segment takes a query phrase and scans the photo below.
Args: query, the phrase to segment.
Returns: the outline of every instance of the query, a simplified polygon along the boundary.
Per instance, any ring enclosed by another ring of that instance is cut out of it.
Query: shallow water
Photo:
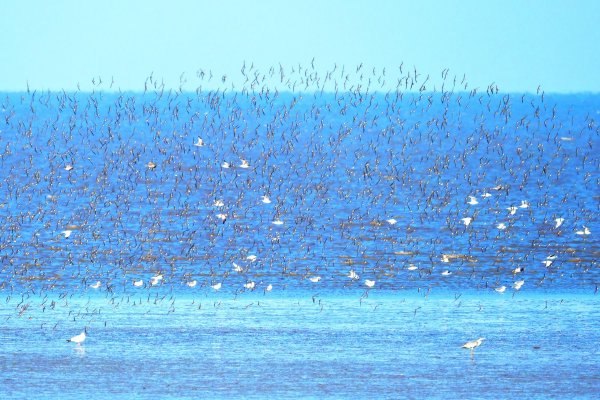
[[[185,297],[156,304],[144,302],[137,306],[114,305],[102,298],[71,298],[69,307],[59,305],[52,311],[33,310],[28,318],[13,316],[0,327],[2,377],[0,390],[11,398],[78,398],[83,392],[87,398],[303,398],[482,398],[515,397],[538,398],[593,398],[600,388],[599,339],[600,303],[594,295],[463,295],[456,299],[454,295],[425,296],[399,293],[381,293],[364,299],[322,296],[317,299],[265,296],[232,300],[205,297],[194,299]],[[87,341],[80,347],[64,341],[81,330],[81,321],[73,321],[68,311],[80,308],[100,312],[89,319]],[[471,357],[469,351],[459,347],[466,341],[478,337],[487,338]],[[4,304],[0,310],[3,319],[12,312]]]

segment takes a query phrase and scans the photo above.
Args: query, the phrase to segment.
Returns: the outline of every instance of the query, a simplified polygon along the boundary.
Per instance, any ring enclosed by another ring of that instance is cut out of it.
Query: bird
[[[151,277],[151,279],[150,284],[153,286],[157,285],[163,278],[163,275],[161,274],[157,274]]]
[[[74,168],[71,164],[67,164],[64,169],[68,172],[74,169]]]
[[[137,280],[133,282],[133,284],[135,287],[139,287],[143,286],[143,280],[139,279],[141,280]]]
[[[69,339],[67,339],[67,343],[68,342],[76,343],[79,347],[86,339],[87,335],[87,330],[88,329],[84,328],[84,331],[77,335],[76,335]]]
[[[578,235],[590,235],[591,233],[591,232],[588,227],[584,226],[583,225],[583,229],[575,232]]]
[[[222,221],[223,225],[227,219],[227,214],[221,213],[220,213],[216,215],[218,219],[219,219]]]
[[[270,198],[268,196],[264,195],[260,197],[262,198],[261,199],[262,203],[266,204],[270,204],[271,202]]]
[[[218,207],[222,207],[224,206],[224,202],[221,200],[215,200],[213,204],[213,206]]]
[[[553,260],[549,259],[547,259],[540,262],[546,266],[544,267],[549,267],[553,264]]]
[[[240,168],[247,169],[251,166],[250,165],[247,160],[243,159],[241,161]]]
[[[272,221],[272,224],[277,225],[279,226],[284,224],[285,223],[281,220],[279,219],[275,219],[277,220]]]
[[[469,349],[471,353],[471,355],[473,355],[474,349],[480,346],[485,338],[478,338],[477,340],[469,341],[462,345],[461,347],[464,348]]]
[[[257,256],[255,255],[248,255],[246,258],[248,261],[253,262],[257,260]]]
[[[196,143],[195,141],[194,146],[200,147],[204,146],[204,142],[202,138],[198,137]]]
[[[507,227],[505,223],[498,223],[496,226],[497,229],[501,230],[505,230]]]
[[[521,273],[526,269],[523,267],[517,267],[513,269],[512,272],[515,275],[519,273]]]
[[[446,276],[448,276],[452,274],[453,273],[448,270],[444,270],[441,274],[441,275]]]
[[[386,222],[391,225],[393,225],[397,223],[397,220],[393,218],[389,218],[391,219],[387,219]]]
[[[373,280],[366,279],[364,282],[365,286],[367,286],[369,288],[373,288],[376,282]]]
[[[211,285],[211,288],[215,290],[216,291],[217,291],[222,288],[222,283],[221,282]]]
[[[102,282],[99,281],[95,282],[96,283],[90,285],[90,287],[94,289],[98,289],[101,285],[101,283]]]
[[[517,210],[519,209],[515,206],[510,206],[512,207],[508,207],[507,210],[509,211],[510,215],[515,215]]]
[[[273,288],[272,284],[270,284],[265,288],[265,292],[270,292]]]
[[[190,281],[186,282],[186,285],[191,288],[195,287],[197,285],[197,281],[195,280]]]
[[[519,208],[527,208],[529,207],[529,203],[525,200],[522,200],[520,205]]]
[[[71,236],[72,232],[72,230],[63,230],[61,233],[63,234],[64,238],[69,238]]]
[[[559,228],[563,223],[566,220],[563,218],[559,218],[561,217],[554,219],[555,223],[555,229]]]
[[[229,169],[231,166],[232,165],[228,162],[224,161],[223,163],[222,161],[221,167],[224,169]]]
[[[477,201],[476,197],[472,196],[467,196],[469,197],[469,201],[466,203],[470,205],[475,205],[479,204],[478,199]]]
[[[360,278],[358,274],[353,270],[350,270],[348,275],[346,276],[349,278],[353,280],[358,280]]]
[[[244,284],[244,288],[251,290],[255,288],[255,282],[251,281],[248,282]]]
[[[516,290],[520,290],[520,288],[524,285],[525,281],[523,280],[518,280],[513,283],[513,288]]]
[[[308,278],[311,282],[316,283],[320,281],[321,279],[321,277],[319,276],[313,276]]]
[[[501,294],[505,292],[506,290],[506,286],[502,286],[498,287],[494,289],[496,292]]]
[[[465,226],[469,226],[471,223],[473,219],[472,217],[464,217],[466,218],[462,218],[461,221],[463,222]]]
[[[241,273],[243,272],[243,268],[239,265],[234,262],[232,264],[233,266],[233,270],[236,272]]]
[[[150,161],[149,161],[146,165],[148,169],[152,170],[155,169],[157,165],[154,162]]]

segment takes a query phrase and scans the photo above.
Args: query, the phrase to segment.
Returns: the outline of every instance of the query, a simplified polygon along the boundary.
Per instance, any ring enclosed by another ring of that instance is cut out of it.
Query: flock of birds
[[[480,91],[444,69],[437,88],[430,77],[399,66],[397,76],[360,65],[351,70],[336,66],[322,75],[311,66],[273,67],[265,73],[244,64],[241,88],[221,76],[222,89],[189,91],[169,90],[152,76],[147,78],[144,92],[33,92],[5,94],[1,102],[0,159],[2,170],[0,216],[3,226],[0,244],[0,292],[19,297],[18,315],[26,314],[33,297],[40,296],[42,308],[48,306],[47,293],[101,292],[114,301],[146,291],[148,301],[191,292],[241,294],[245,292],[295,290],[307,292],[358,290],[364,298],[372,290],[429,292],[434,289],[455,291],[543,289],[598,291],[598,267],[597,213],[599,204],[598,105],[576,97],[500,93],[494,84]],[[199,70],[197,76],[204,85],[214,78],[212,72]],[[481,339],[464,345],[471,350],[481,344]],[[395,90],[383,90],[395,78]],[[84,332],[70,341],[81,344]]]

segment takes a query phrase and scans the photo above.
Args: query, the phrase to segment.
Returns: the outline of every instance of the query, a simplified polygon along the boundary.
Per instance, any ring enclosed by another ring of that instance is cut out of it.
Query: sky
[[[431,84],[440,85],[442,71],[448,67],[450,76],[465,77],[470,87],[485,88],[493,82],[503,92],[535,92],[539,86],[547,92],[600,92],[600,50],[600,0],[447,0],[403,1],[314,0],[278,1],[111,0],[95,1],[73,0],[2,0],[0,4],[0,91],[41,90],[142,90],[150,74],[168,87],[180,87],[182,80],[186,90],[216,86],[242,87],[241,67],[252,65],[263,73],[280,64],[287,70],[310,67],[313,60],[316,70],[324,74],[336,65],[353,72],[362,63],[368,72],[375,68],[378,76],[385,67],[390,86],[401,65],[431,77]],[[214,73],[210,82],[197,76],[200,70]],[[225,74],[227,85],[221,84]]]

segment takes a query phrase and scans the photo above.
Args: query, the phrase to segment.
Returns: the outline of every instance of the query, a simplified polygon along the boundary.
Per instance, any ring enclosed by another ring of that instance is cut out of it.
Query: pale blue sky
[[[0,90],[24,90],[27,84],[33,89],[75,89],[78,83],[84,91],[92,88],[92,78],[99,76],[108,84],[114,76],[114,89],[142,90],[146,78],[152,72],[169,86],[178,87],[180,74],[186,72],[187,89],[193,90],[201,83],[195,74],[198,69],[213,70],[213,84],[222,83],[216,77],[227,73],[229,81],[236,80],[243,62],[252,63],[266,73],[270,66],[278,66],[280,62],[287,68],[300,64],[307,68],[314,56],[317,69],[328,70],[336,63],[353,71],[361,61],[366,67],[396,71],[399,63],[438,78],[443,68],[450,68],[451,75],[466,76],[470,86],[484,88],[493,81],[504,91],[535,91],[539,84],[548,92],[600,91],[600,23],[600,1],[592,0],[555,1],[549,0],[375,1],[332,0],[274,1],[183,1],[115,0],[105,1],[61,0],[3,0],[0,4]]]

